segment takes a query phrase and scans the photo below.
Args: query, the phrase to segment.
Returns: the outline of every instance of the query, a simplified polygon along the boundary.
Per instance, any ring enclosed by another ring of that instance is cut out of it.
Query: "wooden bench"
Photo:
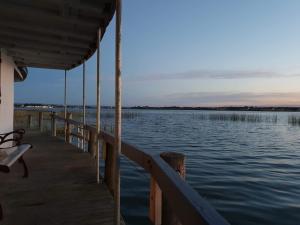
[[[22,140],[25,133],[25,129],[18,129],[7,133],[1,134],[0,135],[0,171],[8,173],[10,171],[10,167],[17,161],[23,164],[24,170],[24,176],[22,177],[28,177],[28,170],[24,160],[22,156],[28,150],[32,147],[30,144],[21,144]]]
[[[0,171],[7,173],[10,171],[10,167],[17,161],[22,164],[23,164],[24,169],[24,173],[23,177],[28,177],[28,169],[25,162],[23,158],[24,153],[33,147],[29,144],[22,144],[12,147],[0,149]]]
[[[23,158],[23,156],[31,147],[32,149],[32,145],[28,144],[21,144],[21,142],[25,133],[25,129],[20,129],[8,133],[2,134],[0,134],[0,171],[2,172],[9,173],[10,171],[11,166],[17,161],[22,164],[24,169],[24,173],[23,178],[28,177],[28,169],[25,162]],[[3,213],[2,206],[0,203],[0,222],[3,218]],[[6,147],[8,146],[13,146],[11,147]]]

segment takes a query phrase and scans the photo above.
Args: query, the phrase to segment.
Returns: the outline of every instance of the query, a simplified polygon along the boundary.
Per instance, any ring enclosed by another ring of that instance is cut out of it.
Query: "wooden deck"
[[[96,176],[95,161],[91,159],[89,154],[80,152],[76,147],[65,143],[61,140],[36,132],[32,132],[26,135],[26,142],[31,143],[34,147],[24,157],[29,169],[29,178],[22,178],[23,172],[21,164],[16,163],[9,174],[0,173],[0,201],[3,207],[4,219],[0,223],[7,225],[92,225],[97,224],[108,225],[113,224],[113,199],[105,184],[96,184]],[[122,225],[125,222],[121,221]]]

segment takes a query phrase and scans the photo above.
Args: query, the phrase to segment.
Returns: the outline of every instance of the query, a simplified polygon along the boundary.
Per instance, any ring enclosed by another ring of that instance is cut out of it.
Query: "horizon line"
[[[132,106],[122,106],[122,108],[300,108],[300,105],[226,105],[206,106],[190,106],[170,105],[159,106],[147,105],[134,105]],[[18,105],[37,106],[53,106],[64,107],[64,105],[63,104],[49,103],[14,103],[14,105]],[[67,105],[67,107],[82,107],[82,105],[80,104],[69,104],[71,105]],[[113,108],[116,106],[112,105],[103,105],[100,107],[108,107]],[[96,105],[86,105],[86,107],[96,107]]]

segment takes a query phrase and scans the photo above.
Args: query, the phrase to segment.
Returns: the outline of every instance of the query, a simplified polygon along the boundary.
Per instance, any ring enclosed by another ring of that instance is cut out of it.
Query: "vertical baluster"
[[[56,136],[56,117],[55,119],[56,115],[56,112],[53,112],[52,115],[52,136]]]
[[[28,115],[27,126],[29,129],[32,127],[32,115],[30,115],[32,114]]]
[[[43,112],[39,112],[39,128],[40,132],[43,132]]]
[[[72,113],[67,113],[67,117],[66,128],[66,141],[67,143],[71,143],[72,142],[71,139],[71,133],[72,129],[71,126],[72,126],[69,122],[69,121],[67,120],[72,119]]]

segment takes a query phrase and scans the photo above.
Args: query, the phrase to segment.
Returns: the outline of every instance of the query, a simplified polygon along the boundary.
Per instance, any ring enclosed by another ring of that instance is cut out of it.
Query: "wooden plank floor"
[[[24,157],[29,169],[29,178],[22,178],[23,172],[21,164],[16,163],[9,174],[0,173],[0,201],[3,207],[4,219],[0,224],[11,225],[91,225],[97,224],[108,225],[113,224],[113,200],[105,184],[96,184],[96,176],[95,161],[91,159],[89,154],[80,152],[77,148],[58,139],[36,132],[27,133],[26,142],[35,146]]]

